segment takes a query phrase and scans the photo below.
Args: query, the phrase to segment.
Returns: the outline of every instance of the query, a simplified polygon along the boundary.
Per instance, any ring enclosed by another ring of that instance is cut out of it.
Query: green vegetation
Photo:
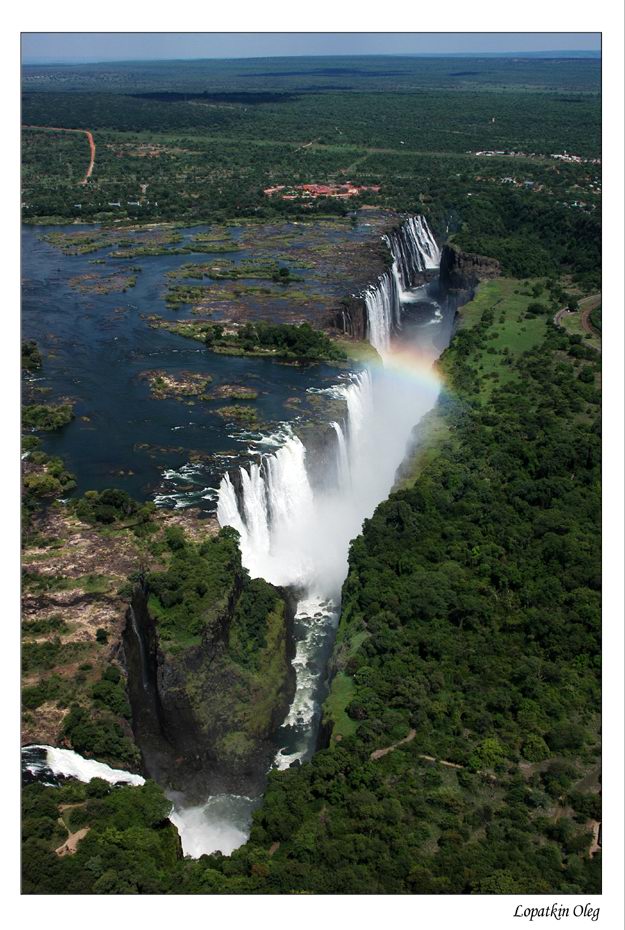
[[[82,293],[92,294],[97,294],[126,293],[128,288],[132,288],[136,285],[137,279],[136,274],[126,274],[114,273],[101,275],[90,273],[84,273],[68,280],[69,286],[78,290]]]
[[[220,399],[243,400],[251,401],[258,399],[258,392],[253,388],[242,385],[230,384],[221,384],[209,395],[210,399],[218,398]]]
[[[42,356],[37,344],[34,340],[22,341],[21,348],[21,366],[24,370],[33,371],[39,370],[42,366]]]
[[[22,504],[27,516],[33,512],[42,505],[65,495],[75,488],[76,484],[74,476],[66,470],[63,461],[59,458],[50,456],[35,447],[32,451],[27,447],[29,443],[23,442],[23,451],[27,453],[22,480]],[[27,439],[36,437],[24,437]]]
[[[76,516],[85,522],[97,525],[114,525],[122,523],[139,526],[149,522],[155,510],[155,505],[151,502],[140,504],[129,496],[126,492],[116,489],[107,489],[100,492],[96,491],[87,491],[74,505]]]
[[[54,614],[49,617],[27,621],[23,621],[22,626],[23,635],[33,635],[44,634],[54,632],[61,632],[66,629],[66,625],[61,614]]]
[[[94,175],[77,198],[76,185],[88,157],[85,140],[75,134],[24,130],[24,215],[27,220],[79,219],[85,222],[225,222],[250,217],[256,222],[346,215],[364,199],[299,201],[264,196],[263,189],[279,184],[351,182],[381,186],[380,193],[366,192],[366,202],[413,210],[418,203],[441,228],[469,222],[464,213],[468,207],[475,241],[488,237],[511,257],[505,273],[518,275],[523,246],[512,202],[519,211],[518,225],[528,225],[535,209],[538,227],[550,225],[549,214],[559,217],[547,235],[565,249],[590,248],[580,236],[566,244],[567,226],[578,223],[577,214],[594,223],[600,192],[600,165],[590,162],[566,163],[551,157],[565,151],[589,160],[600,157],[600,61],[572,61],[391,59],[378,63],[365,59],[303,60],[294,75],[281,61],[270,64],[207,62],[128,66],[25,69],[23,123],[87,128],[95,133],[97,151]],[[230,251],[229,239],[198,240],[194,251]],[[122,255],[155,254],[162,245],[147,243]],[[549,241],[535,243],[541,262],[548,261]],[[484,151],[520,155],[477,156]],[[522,273],[546,273],[538,266]],[[186,252],[187,244],[172,244]]]
[[[212,351],[222,354],[265,357],[286,361],[315,362],[320,361],[343,362],[347,357],[343,344],[333,340],[325,333],[315,329],[307,323],[297,324],[246,323],[235,330],[226,328],[221,324],[205,322],[183,321],[171,323],[156,317],[151,324],[185,337],[201,341]]]
[[[217,408],[216,412],[219,416],[228,421],[233,421],[242,426],[251,429],[255,429],[259,427],[259,418],[256,410],[252,407],[240,405],[229,405]]]
[[[24,427],[46,431],[51,431],[59,429],[68,424],[74,417],[72,405],[68,404],[53,405],[39,404],[25,405],[22,409],[22,424]]]
[[[263,772],[276,750],[270,740],[277,719],[286,712],[291,696],[292,671],[289,659],[288,621],[283,593],[262,579],[251,580],[242,566],[236,531],[227,527],[201,544],[191,543],[177,527],[166,531],[166,544],[171,554],[167,571],[149,573],[144,580],[149,613],[154,618],[161,654],[159,679],[175,683],[160,690],[161,715],[170,731],[183,713],[187,732],[171,734],[171,750],[175,758],[188,754],[189,739],[194,750],[191,762],[200,756],[210,759],[211,770],[241,778],[254,771]]]
[[[588,290],[600,285],[601,261],[600,216],[569,208],[537,194],[518,191],[501,186],[470,199],[462,209],[462,227],[452,240],[461,248],[498,259],[505,274],[519,278],[548,275],[555,276],[569,271]]]
[[[95,706],[109,710],[119,717],[130,718],[130,708],[126,695],[125,682],[119,669],[113,665],[109,665],[104,671],[99,681],[93,685],[92,694]]]
[[[201,279],[207,277],[213,280],[228,280],[247,279],[270,280],[276,283],[286,284],[303,280],[301,278],[293,276],[289,268],[274,261],[251,260],[237,263],[227,260],[221,260],[216,262],[199,264],[195,263],[186,264],[168,273],[168,277],[176,279],[181,278]],[[169,303],[182,303],[173,294],[167,298]]]
[[[200,396],[204,397],[208,386],[212,380],[212,376],[202,373],[188,371],[172,374],[166,371],[148,371],[141,375],[149,381],[151,393],[156,397],[160,399],[173,397],[182,399]]]
[[[47,625],[34,623],[25,625],[22,647],[22,671],[32,681],[32,676],[39,675],[36,683],[25,686],[22,691],[22,705],[26,723],[29,714],[47,703],[64,712],[59,739],[67,739],[75,750],[88,757],[94,757],[116,766],[136,767],[140,761],[139,753],[132,739],[127,721],[131,715],[126,695],[125,680],[117,666],[105,665],[97,678],[91,674],[92,664],[84,659],[92,654],[92,645],[87,641],[62,643],[59,635],[66,631],[63,623],[52,623],[52,617]],[[49,633],[51,638],[33,641],[27,638],[33,635],[41,636]]]
[[[343,351],[324,333],[314,329],[306,322],[299,325],[259,323],[246,323],[232,335],[216,332],[214,327],[207,331],[205,341],[208,346],[217,350],[221,347],[238,350],[245,354],[253,355],[273,354],[280,358],[311,361],[330,360],[341,360],[345,358]]]
[[[331,692],[327,699],[325,707],[328,718],[333,721],[333,733],[335,738],[340,740],[355,733],[358,723],[347,714],[346,709],[350,704],[355,691],[354,680],[342,671],[337,673],[333,680]]]
[[[36,592],[53,592],[57,591],[83,589],[86,594],[105,593],[111,589],[111,579],[105,575],[89,574],[84,576],[72,577],[63,575],[41,574],[31,570],[25,570],[23,577],[23,586],[25,590]]]
[[[150,781],[141,787],[112,787],[100,779],[94,779],[87,785],[73,782],[56,789],[34,784],[25,787],[23,795],[23,892],[27,894],[105,894],[158,893],[178,865],[178,838],[176,830],[167,819],[171,805],[157,785]],[[77,830],[87,827],[89,832],[80,842],[75,855],[60,858],[52,852],[66,840],[68,829]]]
[[[74,703],[65,719],[63,729],[63,733],[70,741],[73,748],[82,755],[116,763],[120,760],[122,764],[132,767],[140,765],[140,754],[131,738],[118,723],[116,718],[108,711],[97,712]],[[94,695],[96,707],[105,703]],[[124,701],[125,696],[119,695],[120,703]],[[128,708],[122,703],[124,711]]]
[[[158,626],[159,638],[164,645],[170,641],[183,643],[198,642],[201,634],[218,622],[227,604],[228,597],[240,567],[240,555],[237,544],[238,536],[234,530],[224,527],[216,537],[209,538],[199,546],[189,542],[179,528],[171,527],[165,533],[166,544],[171,554],[168,571],[149,574],[146,579],[146,586],[149,596],[149,609]]]
[[[175,861],[159,879],[159,892],[210,892],[419,893],[599,893],[601,856],[588,857],[591,835],[587,820],[600,818],[599,797],[588,785],[598,762],[600,594],[598,393],[581,375],[585,368],[599,369],[600,357],[578,358],[579,343],[551,324],[549,314],[528,315],[537,285],[503,280],[482,286],[476,303],[465,308],[463,324],[441,364],[455,395],[442,398],[440,411],[451,428],[440,436],[437,455],[419,459],[415,477],[380,506],[352,546],[334,662],[337,672],[325,708],[325,725],[332,728],[331,744],[303,766],[272,775],[249,842],[228,859],[215,855],[196,862]],[[203,614],[198,583],[208,583],[212,591],[232,589],[221,573],[237,563],[236,534],[230,532],[208,544],[209,557],[173,532],[174,571],[149,581],[160,627],[179,635],[196,634],[215,614]],[[261,583],[240,600],[228,657],[242,668],[255,660],[269,629],[261,620],[272,599]],[[235,764],[245,757],[246,739],[235,737],[220,747]],[[371,752],[397,744],[413,729],[414,737],[378,759]],[[45,873],[48,860],[39,849],[33,866]],[[84,872],[80,850],[72,861]],[[503,326],[509,344],[500,343]]]
[[[600,333],[602,329],[602,307],[598,306],[590,312],[590,320],[593,327]]]

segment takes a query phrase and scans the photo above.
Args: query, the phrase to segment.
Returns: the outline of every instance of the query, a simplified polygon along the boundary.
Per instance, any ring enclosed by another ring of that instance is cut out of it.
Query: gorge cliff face
[[[439,282],[440,292],[443,297],[456,301],[459,305],[473,298],[476,287],[480,281],[494,278],[500,276],[501,270],[499,262],[492,258],[474,253],[463,251],[453,244],[448,243],[443,248],[441,256]]]
[[[128,613],[124,642],[135,738],[141,750],[147,774],[166,787],[181,792],[191,799],[213,793],[253,794],[261,791],[276,748],[271,738],[288,710],[296,686],[291,660],[294,654],[292,631],[293,608],[284,592],[260,579],[251,580],[241,565],[235,534],[228,528],[198,547],[188,542],[176,554],[168,571],[149,575],[136,587]]]
[[[365,341],[367,337],[368,325],[367,310],[364,298],[348,296],[340,299],[338,308],[330,316],[328,322],[329,327],[337,330],[347,336],[357,341]]]

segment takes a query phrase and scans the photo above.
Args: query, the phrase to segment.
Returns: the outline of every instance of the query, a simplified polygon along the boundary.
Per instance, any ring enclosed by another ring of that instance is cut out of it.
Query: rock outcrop
[[[441,295],[447,298],[455,299],[458,305],[472,299],[477,285],[480,281],[494,278],[500,276],[501,270],[499,262],[492,258],[469,252],[464,252],[456,246],[448,243],[443,248],[441,258],[439,281]]]
[[[367,337],[367,311],[364,298],[348,296],[340,299],[338,308],[330,315],[329,326],[357,341],[365,341]]]
[[[156,595],[158,576],[150,576],[136,587],[128,612],[124,643],[135,738],[142,753],[146,773],[165,787],[182,793],[191,800],[215,793],[259,794],[276,750],[272,738],[286,714],[295,690],[295,675],[291,661],[294,655],[292,628],[294,606],[285,592],[260,579],[252,580],[241,566],[237,549],[236,562],[229,567],[227,583],[202,607],[200,635],[177,634],[173,638],[168,630],[169,619]]]

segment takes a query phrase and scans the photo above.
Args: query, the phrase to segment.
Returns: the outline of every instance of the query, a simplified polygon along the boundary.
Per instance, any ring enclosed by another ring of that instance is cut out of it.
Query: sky
[[[537,53],[549,51],[577,51],[598,53],[600,49],[600,33],[234,33],[87,33],[22,33],[22,63],[59,63],[175,59],[269,57],[310,55],[419,54],[500,54],[512,52]]]

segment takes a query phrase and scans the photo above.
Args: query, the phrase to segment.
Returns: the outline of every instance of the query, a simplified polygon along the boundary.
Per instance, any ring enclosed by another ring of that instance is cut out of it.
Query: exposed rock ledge
[[[494,278],[500,276],[501,270],[499,262],[492,258],[474,253],[461,251],[457,246],[447,243],[442,250],[440,269],[440,287],[442,295],[458,299],[458,303],[463,303],[472,298],[475,289],[480,281]]]

